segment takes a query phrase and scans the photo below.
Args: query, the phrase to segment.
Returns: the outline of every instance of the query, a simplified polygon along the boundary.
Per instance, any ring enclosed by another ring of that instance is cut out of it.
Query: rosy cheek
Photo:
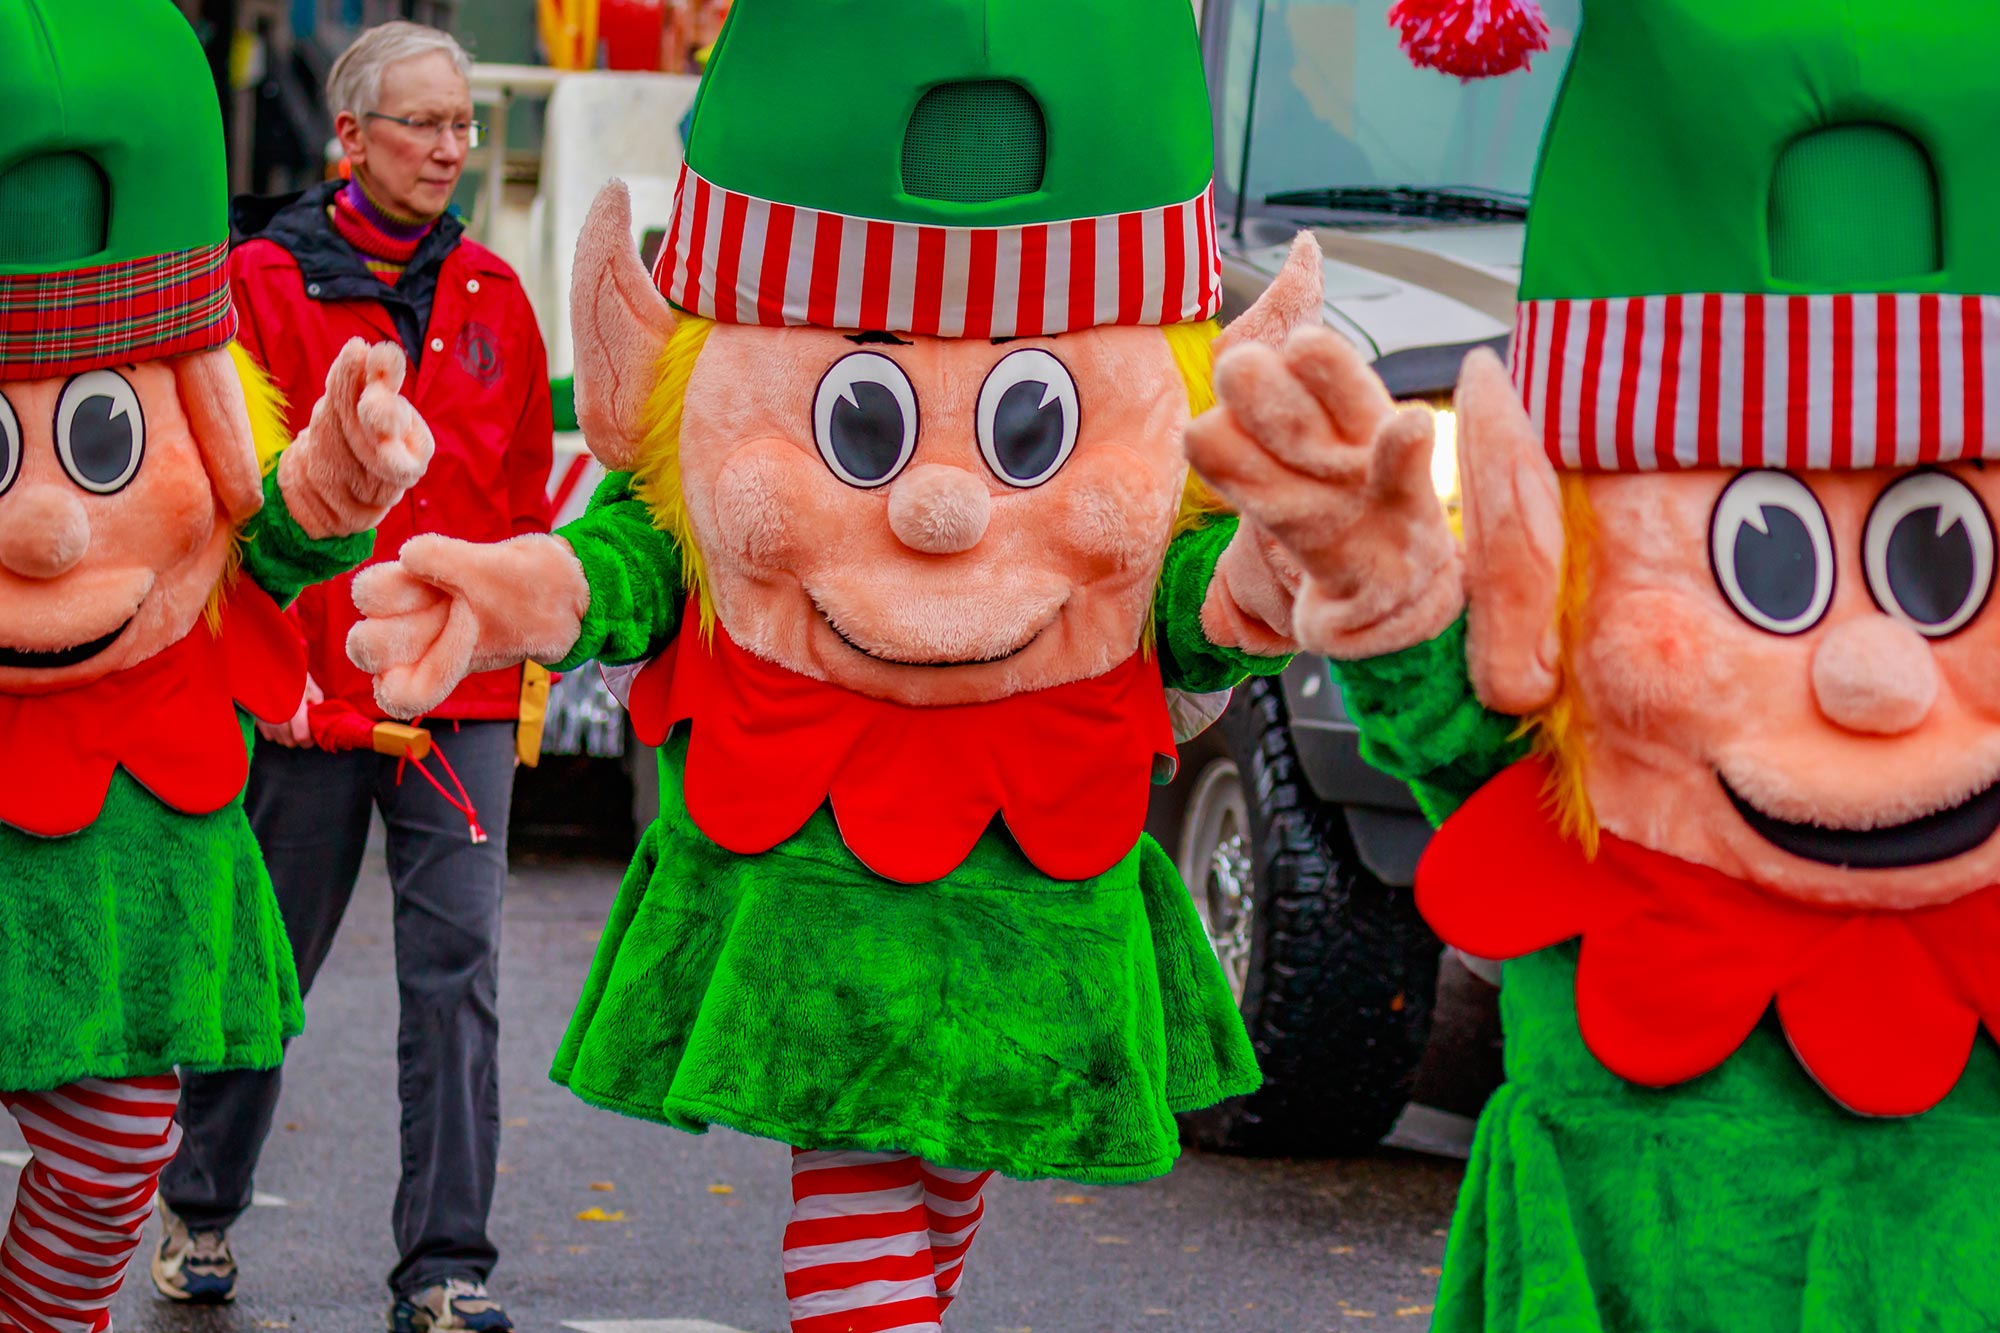
[[[147,459],[136,484],[114,496],[84,500],[90,515],[93,551],[102,551],[109,562],[135,567],[148,567],[165,576],[201,553],[213,537],[217,520],[215,496],[204,472],[195,461],[155,457]]]
[[[740,449],[725,462],[716,476],[713,489],[714,540],[747,564],[768,568],[792,566],[813,538],[816,525],[806,517],[816,511],[808,502],[814,479],[795,449],[782,445],[751,445]]]
[[[1990,605],[1962,634],[1938,641],[1933,645],[1940,670],[1952,692],[1970,708],[1990,718],[2000,718],[2000,673],[1993,670],[1993,663],[2000,658],[2000,605]]]
[[[1693,717],[1714,703],[1724,645],[1717,642],[1708,616],[1671,592],[1627,592],[1601,602],[1596,622],[1580,647],[1573,665],[1596,723],[1639,733],[1655,733]]]
[[[1161,481],[1136,459],[1122,454],[1089,459],[1076,475],[1059,482],[1058,504],[1053,514],[1056,534],[1088,561],[1114,569],[1123,569],[1157,555],[1163,519],[1170,518],[1173,498],[1163,493]]]

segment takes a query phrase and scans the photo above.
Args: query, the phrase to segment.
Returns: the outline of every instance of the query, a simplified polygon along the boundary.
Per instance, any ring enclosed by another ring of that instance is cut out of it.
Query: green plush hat
[[[0,4],[0,288],[0,381],[38,378],[204,350],[226,343],[235,331],[225,271],[227,185],[219,104],[197,37],[170,0],[7,0]]]
[[[1191,5],[1181,0],[737,0],[709,64],[694,119],[675,220],[655,274],[662,291],[685,309],[728,322],[858,328],[971,337],[1050,334],[1107,323],[1167,324],[1212,316],[1221,300],[1211,191],[1213,160],[1209,111]]]
[[[2000,109],[1990,55],[2000,40],[2000,10],[1988,0],[1936,0],[1923,4],[1830,4],[1822,0],[1585,0],[1582,28],[1544,144],[1528,225],[1515,375],[1559,465],[1588,471],[1713,467],[1863,468],[2000,455]]]

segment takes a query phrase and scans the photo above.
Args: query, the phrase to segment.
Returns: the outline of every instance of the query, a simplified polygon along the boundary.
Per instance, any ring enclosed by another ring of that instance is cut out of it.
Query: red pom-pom
[[[1402,47],[1416,64],[1467,79],[1505,74],[1528,68],[1531,56],[1549,49],[1550,30],[1536,0],[1397,0],[1389,14],[1389,24],[1400,29]]]

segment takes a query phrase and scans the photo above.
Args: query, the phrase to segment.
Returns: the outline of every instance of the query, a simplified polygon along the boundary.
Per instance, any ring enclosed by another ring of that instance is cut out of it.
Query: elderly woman
[[[364,33],[331,68],[327,95],[353,176],[283,200],[238,200],[231,282],[246,347],[285,393],[298,429],[340,347],[353,337],[400,342],[412,368],[402,391],[436,429],[433,471],[380,523],[374,556],[388,560],[417,532],[488,542],[546,529],[552,426],[544,347],[518,278],[500,259],[467,239],[447,208],[476,137],[464,51],[444,32],[394,22]],[[306,990],[327,953],[359,874],[373,808],[382,812],[395,902],[395,948],[401,1004],[402,1175],[392,1217],[400,1261],[391,1274],[391,1328],[411,1330],[511,1329],[512,1323],[482,1287],[497,1257],[486,1228],[497,1163],[497,953],[521,684],[520,668],[470,676],[428,719],[489,839],[476,842],[466,814],[392,758],[314,750],[304,715],[264,730],[246,797]],[[194,1077],[183,1101],[184,1147],[162,1183],[166,1236],[152,1268],[157,1288],[175,1300],[218,1303],[232,1298],[237,1271],[224,1234],[251,1201],[253,1171],[279,1095],[279,1072]],[[378,718],[370,680],[347,663],[343,646],[354,612],[347,578],[309,589],[295,609],[317,692]]]

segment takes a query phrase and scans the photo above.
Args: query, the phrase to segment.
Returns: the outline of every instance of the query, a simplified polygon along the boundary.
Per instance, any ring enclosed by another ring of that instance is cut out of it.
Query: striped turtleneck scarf
[[[412,219],[399,216],[375,202],[356,177],[335,195],[329,214],[335,232],[362,256],[369,270],[388,285],[395,285],[419,246],[435,224],[436,219]]]

